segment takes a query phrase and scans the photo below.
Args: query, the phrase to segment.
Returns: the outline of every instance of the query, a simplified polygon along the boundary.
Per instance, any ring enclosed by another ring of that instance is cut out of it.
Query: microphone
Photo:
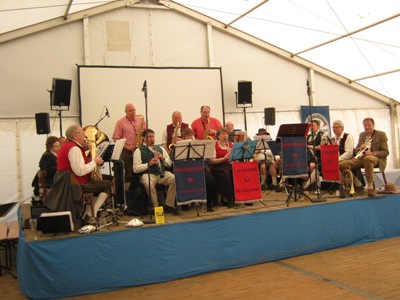
[[[110,118],[110,115],[107,107],[104,109],[106,109],[105,113],[108,118]]]
[[[141,90],[142,92],[146,91],[147,87],[147,80],[145,80],[143,84],[143,86]]]

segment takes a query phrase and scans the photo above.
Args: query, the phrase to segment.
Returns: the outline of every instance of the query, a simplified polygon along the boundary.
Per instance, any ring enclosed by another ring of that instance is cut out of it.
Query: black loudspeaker
[[[250,81],[238,81],[238,94],[237,103],[240,104],[252,104],[252,82]]]
[[[50,126],[49,113],[36,113],[35,116],[36,126],[36,130],[37,134],[49,134],[50,132]]]
[[[264,117],[265,125],[275,125],[275,108],[273,107],[269,107],[271,108],[264,108]]]
[[[52,89],[51,106],[70,106],[70,102],[71,90],[72,80],[65,79],[53,78]]]

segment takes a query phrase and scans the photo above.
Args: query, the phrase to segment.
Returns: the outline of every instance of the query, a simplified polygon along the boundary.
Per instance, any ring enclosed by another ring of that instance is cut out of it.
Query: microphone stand
[[[105,115],[93,126],[97,128],[97,126],[105,117],[109,116],[106,112]]]
[[[310,119],[311,123],[311,132],[313,152],[315,163],[315,169],[314,167],[315,173],[315,182],[316,186],[317,200],[312,200],[312,202],[325,202],[326,200],[321,198],[320,188],[318,184],[319,170],[319,159],[316,154],[315,145],[314,132],[312,124],[313,116],[311,106],[312,108],[311,91],[309,82],[308,78],[306,83],[307,87],[307,92],[309,100]],[[311,184],[311,173],[310,176],[310,180],[309,178]]]
[[[145,105],[145,113],[146,125],[146,129],[150,128],[149,127],[148,118],[148,97],[147,84],[147,80],[145,80],[141,91],[144,93]],[[149,166],[150,158],[150,150],[148,144],[148,133],[146,136],[146,144],[148,148],[148,168],[147,172],[148,176],[148,193],[149,201],[153,207],[153,205],[151,193],[151,189],[150,170],[150,164]],[[151,224],[156,222],[152,218],[152,212],[151,210],[149,214],[150,220],[146,221],[143,222],[146,224]],[[154,206],[153,209],[154,211]]]

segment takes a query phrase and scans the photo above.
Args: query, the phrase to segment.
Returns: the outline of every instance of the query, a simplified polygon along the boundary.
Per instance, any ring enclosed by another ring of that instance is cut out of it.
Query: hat
[[[262,128],[258,129],[258,131],[256,135],[265,135],[269,134],[266,130],[265,128]]]
[[[386,194],[398,194],[400,193],[400,189],[399,191],[394,183],[389,183],[384,186],[384,191],[379,191],[379,193]]]

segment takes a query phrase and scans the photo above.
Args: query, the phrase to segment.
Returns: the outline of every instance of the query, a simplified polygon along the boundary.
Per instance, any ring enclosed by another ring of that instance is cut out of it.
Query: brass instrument
[[[169,149],[171,152],[174,147],[175,147],[176,143],[176,142],[178,131],[180,128],[180,123],[178,122],[175,128],[172,138],[171,144],[169,145]]]
[[[97,126],[88,125],[90,126],[85,126],[83,129],[87,138],[86,139],[89,143],[89,149],[87,152],[87,156],[89,152],[93,160],[96,157],[97,153],[97,146],[101,144],[102,142],[109,141],[107,135],[100,131]],[[92,179],[98,180],[102,180],[102,176],[100,172],[100,168],[98,165],[93,171],[91,175]]]
[[[355,193],[354,184],[353,174],[351,170],[344,170],[342,174],[342,180],[343,192],[349,195],[354,196]]]
[[[138,129],[136,133],[136,146],[137,148],[141,146],[143,142],[142,137],[144,129],[144,116],[142,115],[135,115],[140,118],[141,118],[140,124]]]
[[[364,149],[357,151],[359,152],[355,155],[354,160],[355,160],[363,155],[365,151],[369,150],[371,148],[372,140],[371,138],[370,140],[368,140]]]
[[[208,134],[210,127],[210,119],[208,119],[208,121],[205,127],[204,141],[205,140],[213,140],[212,136],[208,135]]]

